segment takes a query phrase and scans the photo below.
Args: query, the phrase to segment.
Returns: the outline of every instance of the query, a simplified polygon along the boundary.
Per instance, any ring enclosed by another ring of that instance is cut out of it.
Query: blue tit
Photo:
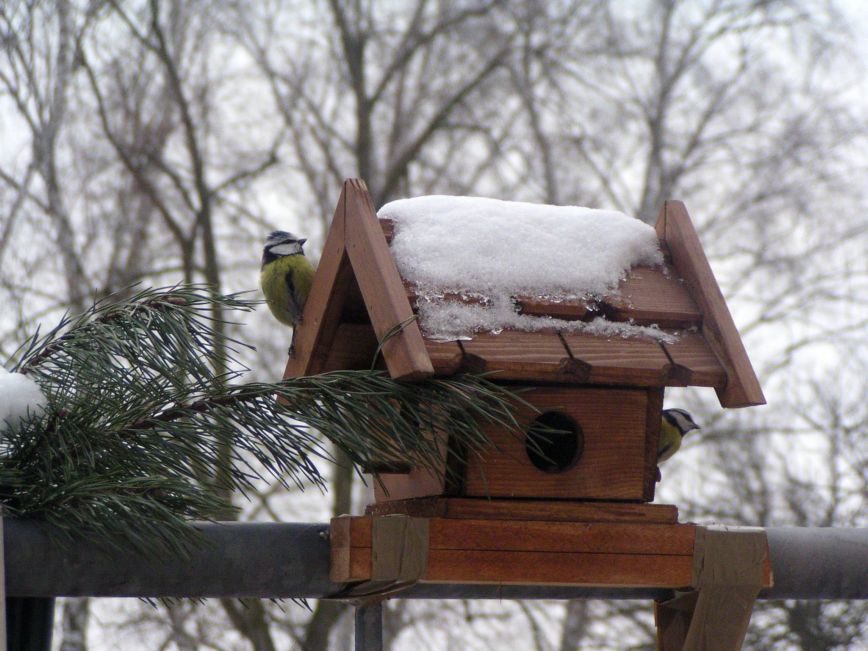
[[[301,321],[305,303],[310,291],[315,270],[305,256],[302,248],[306,240],[284,231],[275,231],[268,236],[263,251],[260,278],[260,284],[270,310],[277,319],[286,325],[294,326]]]
[[[688,412],[682,409],[675,408],[663,410],[660,436],[658,450],[658,463],[665,461],[675,454],[680,447],[684,436],[691,430],[700,429]]]

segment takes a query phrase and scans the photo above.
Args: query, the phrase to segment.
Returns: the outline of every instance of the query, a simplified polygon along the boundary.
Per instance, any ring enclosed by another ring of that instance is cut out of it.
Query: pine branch
[[[46,394],[51,409],[13,431],[5,431],[0,456],[0,502],[9,516],[44,518],[68,534],[83,533],[113,545],[126,544],[146,553],[183,553],[197,538],[190,521],[208,519],[230,507],[220,495],[228,491],[250,492],[261,479],[286,485],[326,487],[315,460],[330,459],[325,439],[332,442],[360,469],[397,458],[430,468],[442,462],[437,433],[449,431],[472,455],[489,444],[481,429],[485,422],[516,430],[512,410],[520,398],[481,376],[465,376],[408,384],[396,382],[382,371],[345,371],[272,383],[243,383],[244,368],[236,359],[238,340],[226,349],[214,345],[216,335],[211,308],[217,303],[227,311],[250,311],[256,303],[233,296],[221,296],[197,285],[143,290],[127,300],[98,302],[79,317],[64,316],[59,325],[44,335],[35,334],[18,351],[16,369],[34,379]],[[220,452],[223,442],[232,443],[229,460]],[[232,369],[218,376],[213,368]],[[213,478],[221,476],[223,485],[214,485]]]

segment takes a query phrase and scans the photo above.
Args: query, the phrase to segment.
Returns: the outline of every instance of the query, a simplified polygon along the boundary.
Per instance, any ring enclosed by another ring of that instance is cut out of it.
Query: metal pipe
[[[774,577],[774,587],[760,594],[760,599],[868,599],[868,528],[809,528],[784,527],[766,529]]]
[[[52,644],[53,630],[54,598],[13,598],[6,598],[5,606],[7,625],[7,651],[50,651]]]
[[[364,606],[360,606],[355,609],[355,640],[354,647],[355,651],[383,651],[383,607],[381,601]]]
[[[193,597],[210,597],[317,598],[336,593],[342,586],[328,581],[329,553],[328,524],[204,523],[197,526],[203,534],[204,544],[192,551],[189,559],[170,556],[145,557],[130,550],[98,545],[91,541],[80,539],[68,540],[44,524],[6,519],[5,535],[7,595],[31,597],[48,596]]]
[[[15,597],[91,596],[164,597],[195,597],[327,598],[345,587],[328,580],[329,560],[328,524],[216,523],[198,525],[207,543],[193,551],[189,559],[168,557],[146,558],[130,551],[103,547],[82,539],[69,541],[51,533],[51,528],[34,522],[5,520],[5,536],[7,595]],[[798,528],[768,528],[767,532],[776,586],[760,594],[761,599],[868,599],[868,529]],[[669,591],[652,589],[545,586],[451,585],[419,584],[399,594],[401,598],[446,599],[571,599],[578,598],[645,599],[665,598]]]

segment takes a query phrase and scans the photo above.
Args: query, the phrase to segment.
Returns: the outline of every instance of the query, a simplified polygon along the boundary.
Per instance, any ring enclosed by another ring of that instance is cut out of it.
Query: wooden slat
[[[348,516],[340,516],[331,520],[329,533],[330,551],[330,565],[329,572],[331,582],[345,582],[352,576],[351,561],[351,526],[352,518]],[[370,573],[370,567],[367,572]]]
[[[467,305],[479,305],[483,306],[489,303],[487,299],[480,296],[450,292],[444,292],[438,295],[438,299],[448,303],[459,303]],[[414,311],[418,311],[419,307],[419,298],[414,285],[406,281],[403,282],[405,291],[409,302]]]
[[[695,541],[695,527],[691,525],[654,525],[631,523],[596,523],[500,520],[483,520],[432,518],[429,522],[429,550],[535,551],[630,554],[692,555]],[[350,517],[350,547],[372,547],[372,516]]]
[[[448,499],[445,517],[478,519],[487,517],[501,519],[562,521],[576,522],[581,521],[605,521],[638,522],[649,524],[675,524],[679,516],[675,505],[598,502],[582,502],[526,500]]]
[[[293,353],[288,360],[284,373],[285,378],[309,375],[321,372],[338,325],[348,289],[352,279],[352,274],[345,246],[345,214],[347,195],[345,186],[338,203],[305,307],[302,322],[295,327],[293,339]]]
[[[368,505],[366,512],[370,514],[385,515],[397,513],[420,517],[443,517],[455,519],[480,519],[542,521],[592,522],[633,522],[651,524],[676,524],[678,519],[678,508],[673,505],[567,501],[471,498],[449,498],[435,497],[392,501]]]
[[[689,585],[692,577],[692,556],[637,555],[529,552],[459,551],[450,550],[431,552],[425,580],[430,582],[483,583],[566,585],[584,585],[642,587],[667,587],[676,588]]]
[[[577,381],[587,370],[573,366],[569,354],[557,333],[504,331],[499,334],[478,334],[472,340],[460,342],[465,354],[484,361],[484,370],[494,372],[493,379],[502,380]]]
[[[425,340],[426,348],[438,375],[448,375],[462,371],[495,372],[494,379],[544,382],[548,383],[618,385],[645,387],[684,386],[692,368],[699,386],[715,386],[709,382],[718,381],[722,367],[710,365],[703,351],[710,352],[689,333],[683,335],[687,342],[683,347],[685,363],[690,362],[690,367],[676,368],[658,342],[644,338],[606,338],[582,333],[560,334],[553,332],[532,332],[504,331],[499,334],[479,334],[469,341],[440,342]]]
[[[514,552],[471,550],[430,550],[428,558],[428,568],[422,580],[426,582],[479,584],[483,583],[516,584],[680,588],[689,586],[692,579],[692,556],[540,552]],[[353,548],[350,555],[348,576],[333,576],[332,580],[339,582],[368,580],[371,573],[371,550],[367,548]]]
[[[428,468],[415,466],[406,473],[383,473],[373,479],[374,496],[378,503],[387,503],[392,500],[405,499],[435,495],[441,495],[445,489],[445,451],[443,461],[436,474]]]
[[[527,455],[524,439],[494,426],[485,426],[483,431],[496,446],[468,459],[464,491],[465,496],[581,499],[640,500],[644,497],[643,485],[645,468],[645,430],[647,414],[647,396],[644,390],[558,387],[530,390],[521,396],[541,412],[557,411],[569,416],[581,427],[584,437],[584,450],[576,465],[561,472],[551,473],[542,471],[533,465]],[[528,409],[518,409],[516,417],[524,432],[536,415]]]
[[[632,321],[640,325],[648,325],[655,324],[662,328],[683,328],[701,324],[701,312],[685,286],[677,277],[674,271],[670,267],[662,268],[634,267],[624,281],[619,285],[618,294],[603,299],[601,308],[607,319],[615,321]]]
[[[546,316],[569,321],[588,320],[598,313],[594,306],[587,301],[579,299],[554,300],[529,297],[517,297],[515,300],[520,313],[532,316]]]
[[[437,375],[449,375],[462,371],[496,371],[495,379],[531,381],[551,383],[616,385],[646,387],[685,386],[707,386],[721,388],[727,383],[726,372],[701,334],[688,331],[671,332],[678,341],[666,345],[646,338],[607,338],[581,333],[561,334],[505,331],[497,335],[481,334],[468,341],[439,342],[424,340]]]
[[[492,368],[505,369],[517,369],[559,366],[569,355],[557,333],[510,331],[506,330],[496,335],[483,333],[468,341],[462,341],[461,345],[466,353],[476,355],[486,360]]]
[[[693,555],[613,554],[599,553],[522,552],[475,550],[430,550],[428,560],[428,568],[422,580],[429,583],[458,583],[475,584],[486,583],[552,585],[576,585],[622,587],[654,587],[680,589],[690,587],[693,580]],[[339,583],[369,580],[371,575],[371,548],[345,548],[338,550],[332,549],[330,580]],[[773,584],[771,562],[767,557],[763,569],[763,588]]]
[[[666,386],[670,365],[669,360],[656,342],[650,340],[637,338],[606,338],[580,333],[562,335],[574,358],[586,364],[590,370],[585,382],[597,384],[623,384],[637,386]]]
[[[456,341],[441,342],[428,340],[425,340],[425,345],[436,375],[451,375],[457,373],[462,369],[463,363],[463,353],[461,348]]]
[[[395,229],[395,225],[393,220],[386,218],[378,218],[379,224],[382,231],[387,242],[390,244],[394,236]]]
[[[662,328],[683,328],[699,325],[701,321],[701,312],[684,285],[676,276],[669,266],[661,268],[635,267],[620,284],[616,293],[594,303],[580,299],[557,300],[528,297],[516,297],[520,313],[538,316],[546,316],[567,320],[589,320],[596,316],[603,316],[611,321],[624,322],[630,321],[638,325],[657,325]]]
[[[703,333],[728,373],[726,387],[716,389],[722,407],[741,407],[765,404],[765,398],[745,350],[737,329],[703,250],[697,234],[683,203],[679,201],[665,201],[656,226],[658,235],[665,243],[671,255],[674,266],[680,277],[684,278],[703,315]]]
[[[673,376],[677,376],[684,385],[714,387],[722,390],[727,385],[727,373],[703,336],[695,332],[682,332],[676,343],[663,343],[662,347],[672,360],[675,366]]]
[[[645,446],[645,460],[643,486],[644,500],[651,502],[654,499],[656,484],[660,477],[660,471],[657,463],[664,396],[664,389],[660,389],[647,391],[646,427]]]
[[[403,328],[383,345],[383,355],[392,378],[403,380],[420,379],[432,375],[434,371],[426,350],[418,325],[413,319],[413,314],[400,277],[374,210],[371,198],[363,181],[353,178],[345,182],[346,204],[345,228],[348,254],[378,339],[382,341],[395,327],[403,324]]]
[[[371,558],[372,554],[370,548],[337,547],[332,544],[330,554],[329,580],[335,583],[344,583],[370,580],[372,572]]]

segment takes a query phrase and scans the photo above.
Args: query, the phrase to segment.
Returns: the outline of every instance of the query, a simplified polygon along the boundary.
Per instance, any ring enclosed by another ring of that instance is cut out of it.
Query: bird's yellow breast
[[[293,313],[291,306],[293,300],[297,304],[299,313],[303,306],[310,291],[314,274],[314,268],[304,255],[292,255],[279,258],[265,265],[262,269],[260,275],[260,284],[270,310],[278,320],[289,325],[293,325],[298,315]],[[287,281],[287,274],[291,274],[293,291],[290,296],[290,287]]]
[[[681,432],[664,418],[662,418],[658,452],[658,463],[666,460],[675,454],[680,447],[683,438]]]

